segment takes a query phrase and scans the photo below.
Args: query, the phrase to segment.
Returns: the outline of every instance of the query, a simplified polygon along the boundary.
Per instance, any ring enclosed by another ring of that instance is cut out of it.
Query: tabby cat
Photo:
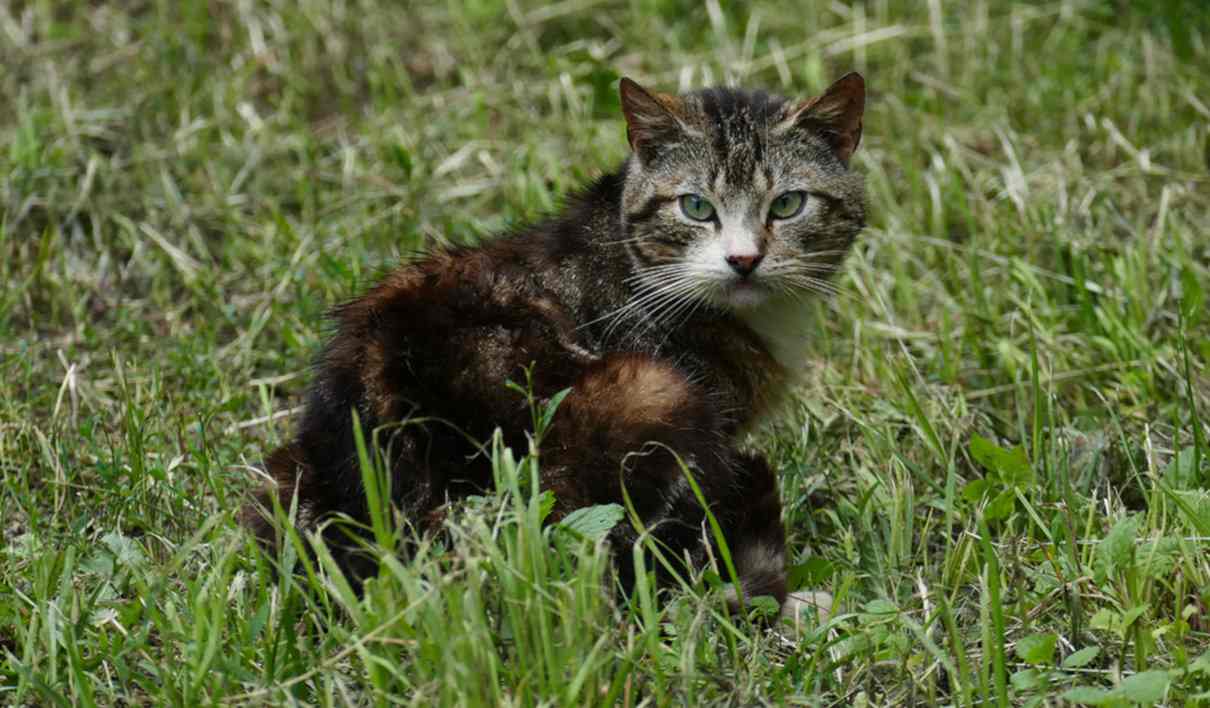
[[[420,532],[436,529],[448,504],[492,486],[490,463],[469,440],[487,440],[498,426],[507,445],[524,450],[531,419],[528,400],[505,382],[524,381],[532,364],[532,393],[542,401],[569,387],[541,446],[541,482],[557,499],[552,520],[582,506],[621,501],[623,484],[647,528],[677,556],[705,562],[703,511],[671,450],[687,463],[724,531],[745,596],[769,595],[786,601],[785,541],[776,476],[762,457],[737,450],[737,438],[769,415],[805,363],[804,297],[834,289],[829,282],[864,223],[864,181],[848,165],[861,137],[865,91],[862,76],[851,72],[818,97],[798,102],[759,91],[713,88],[678,96],[655,93],[623,78],[619,90],[632,154],[621,165],[572,197],[559,215],[474,248],[444,248],[402,265],[365,294],[335,310],[336,333],[322,352],[296,436],[265,461],[270,483],[242,515],[264,543],[272,545],[276,533],[263,512],[275,494],[286,509],[297,498],[297,525],[309,529],[340,513],[364,521],[368,515],[354,440],[353,411],[364,431],[375,431],[388,463],[393,501]],[[364,578],[374,567],[353,550],[345,532],[326,525],[327,539],[352,575]],[[625,523],[612,531],[614,552],[626,559],[636,532]],[[634,571],[629,562],[617,566],[624,583]]]

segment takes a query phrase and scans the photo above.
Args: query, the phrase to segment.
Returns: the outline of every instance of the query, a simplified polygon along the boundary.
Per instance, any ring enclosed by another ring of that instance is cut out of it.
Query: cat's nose
[[[735,272],[743,277],[749,276],[758,266],[763,259],[763,254],[758,253],[750,255],[730,255],[726,256],[726,261]]]

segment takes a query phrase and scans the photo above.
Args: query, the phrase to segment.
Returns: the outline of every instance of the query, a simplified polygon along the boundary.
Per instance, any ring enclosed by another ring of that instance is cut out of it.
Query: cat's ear
[[[783,126],[799,126],[823,135],[830,143],[843,163],[847,164],[859,145],[862,133],[862,119],[865,103],[865,81],[859,73],[852,72],[839,79],[822,94],[790,108],[787,116],[782,122]]]
[[[683,119],[683,103],[678,97],[649,91],[631,79],[623,77],[619,84],[620,102],[627,124],[627,138],[632,149],[643,162],[656,153],[660,145],[675,141],[684,128]]]

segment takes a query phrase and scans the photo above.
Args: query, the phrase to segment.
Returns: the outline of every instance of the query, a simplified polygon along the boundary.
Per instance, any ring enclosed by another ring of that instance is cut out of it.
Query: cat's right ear
[[[838,157],[846,166],[860,143],[862,132],[862,121],[865,104],[865,81],[859,73],[851,72],[835,82],[821,95],[803,102],[792,108],[780,127],[800,127],[825,137],[835,150]]]
[[[683,129],[683,123],[679,116],[683,108],[680,99],[675,96],[648,91],[633,80],[623,77],[619,84],[620,101],[627,124],[628,141],[633,151],[644,162],[656,154],[660,145],[674,141]]]

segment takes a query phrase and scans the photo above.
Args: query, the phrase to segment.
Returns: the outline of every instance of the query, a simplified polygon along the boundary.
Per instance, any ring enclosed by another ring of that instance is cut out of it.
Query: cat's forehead
[[[725,88],[710,88],[688,94],[684,103],[686,113],[700,131],[703,144],[699,144],[699,149],[708,148],[707,158],[743,181],[747,181],[757,166],[766,161],[770,130],[782,114],[785,99],[760,91]]]
[[[766,189],[779,176],[804,168],[822,153],[819,146],[797,134],[788,134],[774,130],[794,107],[787,98],[763,91],[721,87],[698,90],[681,96],[682,117],[690,127],[686,149],[671,159],[678,165],[672,169],[705,182],[715,189]]]
[[[784,115],[787,99],[764,91],[733,88],[716,87],[694,91],[683,96],[685,112],[694,115],[700,125],[713,133],[717,139],[744,143],[754,134],[763,134]]]

